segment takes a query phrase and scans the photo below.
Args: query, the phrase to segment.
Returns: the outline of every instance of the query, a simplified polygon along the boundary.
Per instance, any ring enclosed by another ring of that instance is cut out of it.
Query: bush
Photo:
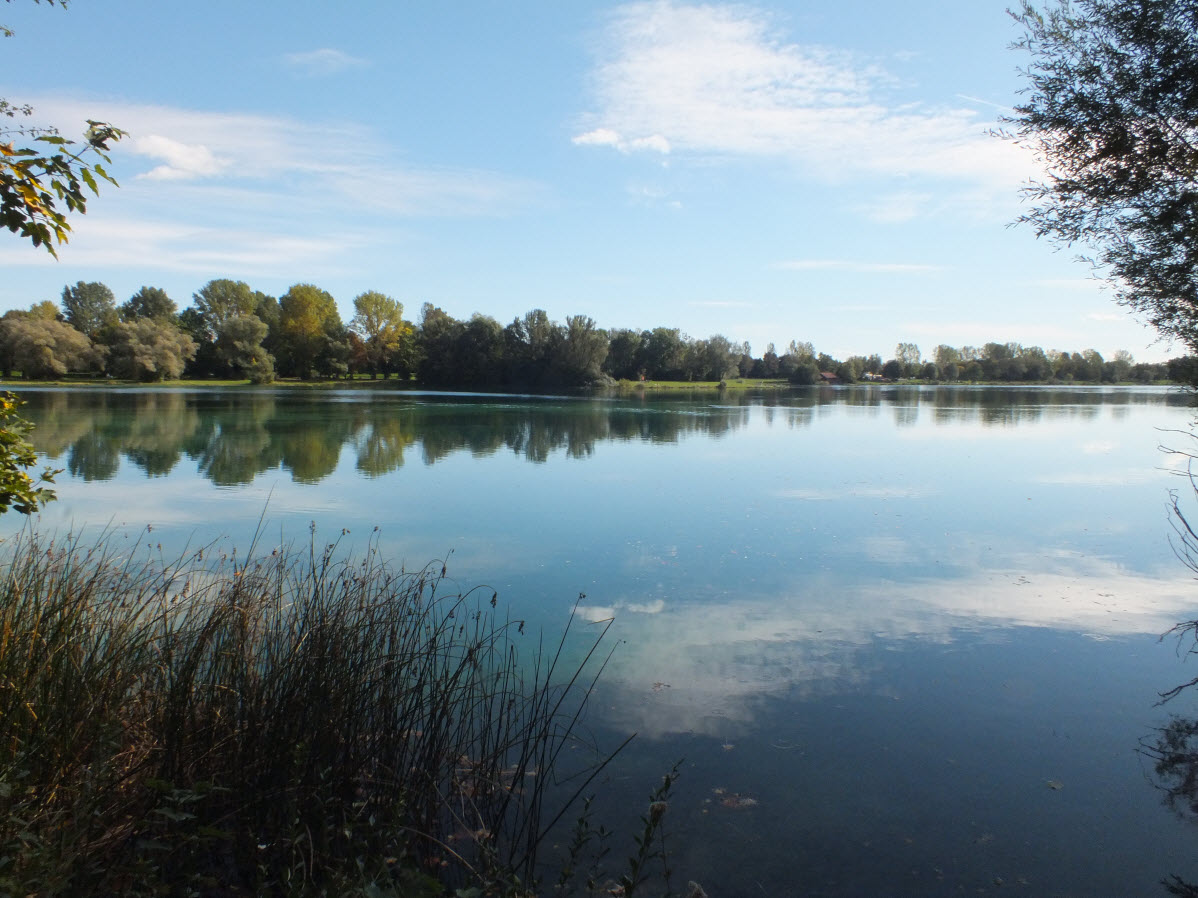
[[[29,531],[8,546],[0,575],[0,894],[74,895],[440,894],[441,884],[467,886],[470,894],[523,894],[535,880],[538,849],[550,827],[611,757],[591,756],[590,776],[551,809],[545,790],[586,705],[598,639],[577,669],[561,671],[562,643],[526,665],[517,655],[525,623],[500,616],[490,590],[459,594],[448,588],[441,562],[416,572],[395,571],[382,561],[373,542],[361,559],[342,558],[335,545],[279,549],[255,561],[241,561],[202,550],[170,563],[147,547],[119,556],[107,540],[87,548],[74,539],[44,541]]]

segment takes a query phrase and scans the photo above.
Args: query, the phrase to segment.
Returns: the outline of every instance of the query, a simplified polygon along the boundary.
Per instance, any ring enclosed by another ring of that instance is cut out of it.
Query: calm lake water
[[[706,395],[664,399],[579,400],[367,391],[21,391],[39,452],[64,474],[38,528],[161,542],[168,554],[217,540],[243,551],[262,518],[262,545],[307,541],[312,521],[321,540],[341,539],[350,550],[375,537],[393,561],[415,567],[451,552],[450,573],[463,588],[485,582],[517,616],[558,633],[580,593],[584,621],[613,618],[614,653],[587,723],[613,748],[623,733],[638,733],[603,788],[599,811],[619,829],[641,812],[647,792],[675,760],[684,759],[668,818],[675,873],[719,896],[930,894],[1163,895],[1159,880],[1173,873],[1198,881],[1198,828],[1169,809],[1151,761],[1136,750],[1173,716],[1198,717],[1198,690],[1157,708],[1158,693],[1198,675],[1162,632],[1198,614],[1198,585],[1170,550],[1169,489],[1198,517],[1177,450],[1193,451],[1189,397],[1158,389],[887,388],[874,386],[757,397]],[[0,525],[9,534],[22,522],[8,514]]]

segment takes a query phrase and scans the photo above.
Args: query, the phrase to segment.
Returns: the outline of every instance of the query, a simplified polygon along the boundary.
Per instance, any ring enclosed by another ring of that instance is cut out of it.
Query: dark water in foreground
[[[1181,455],[1193,415],[1184,396],[1159,390],[864,387],[773,397],[698,396],[665,400],[573,400],[367,392],[24,391],[39,451],[60,468],[59,495],[39,526],[136,539],[146,524],[168,553],[215,540],[244,547],[262,518],[263,540],[305,542],[310,527],[353,548],[373,536],[395,561],[417,566],[452,551],[450,571],[464,587],[485,582],[520,616],[555,633],[581,592],[584,621],[613,618],[617,646],[588,723],[601,739],[639,733],[603,790],[600,807],[618,826],[640,813],[648,789],[678,758],[685,758],[669,814],[668,837],[678,878],[700,880],[712,896],[1008,893],[1095,895],[1164,894],[1157,881],[1172,873],[1198,881],[1198,828],[1167,809],[1151,760],[1136,752],[1172,714],[1198,717],[1198,692],[1156,708],[1157,693],[1198,675],[1159,634],[1198,613],[1198,586],[1169,549],[1168,490],[1186,488]]]

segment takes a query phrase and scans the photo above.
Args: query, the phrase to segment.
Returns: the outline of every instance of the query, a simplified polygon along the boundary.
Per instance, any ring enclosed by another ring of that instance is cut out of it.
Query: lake
[[[1158,708],[1159,693],[1198,675],[1163,632],[1198,614],[1198,585],[1170,548],[1169,490],[1198,518],[1198,504],[1183,477],[1194,413],[1187,394],[1156,388],[893,387],[877,385],[762,395],[699,394],[662,398],[583,399],[414,393],[381,389],[105,390],[20,389],[39,453],[58,469],[58,499],[40,516],[39,529],[161,545],[168,556],[211,542],[243,553],[258,531],[258,552],[283,542],[338,541],[350,552],[374,538],[397,566],[445,558],[458,585],[494,587],[512,615],[556,635],[578,603],[578,642],[611,617],[614,654],[597,688],[587,727],[611,748],[627,733],[639,734],[602,783],[597,811],[626,833],[661,775],[682,759],[666,829],[679,888],[692,878],[716,896],[1006,893],[1100,895],[1164,894],[1158,881],[1172,874],[1198,881],[1198,828],[1166,806],[1162,782],[1141,750],[1172,716],[1198,717],[1198,689]],[[9,535],[24,522],[10,513],[0,524]]]

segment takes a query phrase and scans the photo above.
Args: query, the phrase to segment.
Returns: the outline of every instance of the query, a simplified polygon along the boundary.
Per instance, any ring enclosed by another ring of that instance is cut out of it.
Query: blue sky
[[[17,32],[1,44],[0,96],[36,106],[36,121],[55,124],[71,137],[87,118],[112,121],[131,135],[113,149],[120,189],[102,189],[57,261],[11,236],[0,240],[0,309],[28,307],[78,280],[103,280],[122,302],[143,285],[161,286],[183,307],[208,279],[229,276],[277,296],[296,282],[314,283],[332,292],[348,321],[354,295],[373,288],[398,298],[413,319],[427,300],[462,318],[481,311],[505,323],[534,307],[555,318],[587,313],[604,327],[676,326],[696,338],[721,333],[762,353],[767,343],[806,340],[834,356],[894,352],[895,343],[975,345],[994,339],[1061,349],[1129,350],[1140,361],[1178,354],[1112,301],[1083,264],[1009,223],[1020,213],[1019,187],[1037,174],[1034,158],[987,133],[1017,97],[1019,56],[1007,46],[1018,36],[1001,0],[923,0],[902,4],[870,0],[740,3],[473,2],[461,4],[218,0],[195,4],[142,0],[74,0],[66,10],[21,0],[0,7],[0,21]]]

